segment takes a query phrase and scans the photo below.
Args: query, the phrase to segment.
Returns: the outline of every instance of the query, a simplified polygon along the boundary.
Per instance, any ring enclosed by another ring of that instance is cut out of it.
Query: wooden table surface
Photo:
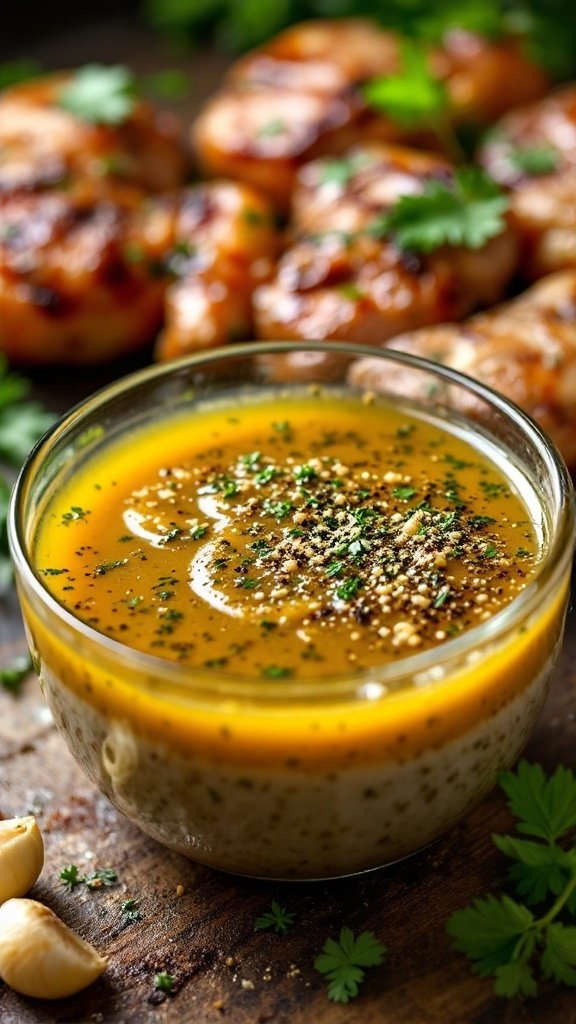
[[[466,960],[451,950],[444,923],[453,910],[490,891],[498,891],[505,881],[505,861],[490,842],[491,831],[505,831],[511,822],[502,795],[495,791],[466,821],[426,851],[386,870],[339,882],[282,885],[236,879],[198,866],[156,844],[116,812],[79,770],[54,726],[35,680],[29,677],[18,697],[0,690],[0,818],[35,812],[45,838],[46,862],[42,876],[32,892],[111,959],[108,971],[95,985],[77,996],[53,1004],[20,998],[0,984],[0,1021],[4,1024],[210,1024],[341,1024],[576,1024],[576,994],[548,984],[535,1001],[505,1000],[494,997],[490,983],[472,976]],[[48,68],[97,59],[132,63],[138,70],[172,65],[175,61],[149,36],[120,22],[53,34],[36,49]],[[313,961],[327,937],[338,933],[342,926],[373,930],[390,950],[384,966],[370,972],[357,1000],[343,1007],[329,1002]],[[576,768],[576,616],[572,616],[562,657],[547,703],[525,753],[551,771],[559,762]],[[60,411],[127,367],[116,367],[89,374],[40,374],[35,389],[54,410]],[[74,862],[83,870],[112,866],[118,871],[119,885],[98,891],[67,891],[58,880],[61,868]],[[24,648],[24,643],[14,594],[0,600],[0,665]],[[275,898],[295,912],[298,922],[287,937],[254,932],[254,920]],[[193,77],[196,102],[213,88],[223,64],[222,58],[192,56],[183,61]],[[174,995],[154,993],[153,976],[162,969],[176,976]],[[119,905],[128,898],[138,899],[143,919],[126,926]],[[0,60],[23,55],[0,51]]]

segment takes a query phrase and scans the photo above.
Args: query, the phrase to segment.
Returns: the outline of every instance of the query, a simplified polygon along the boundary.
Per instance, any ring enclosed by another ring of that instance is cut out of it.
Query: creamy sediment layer
[[[556,656],[555,650],[529,685],[494,714],[438,748],[421,751],[420,755],[355,765],[343,758],[340,765],[318,766],[317,771],[304,770],[285,750],[283,762],[267,766],[234,764],[195,754],[192,743],[188,757],[137,733],[128,719],[110,720],[45,670],[41,678],[58,726],[74,739],[76,752],[88,774],[122,812],[160,842],[189,857],[231,872],[271,878],[327,878],[353,873],[389,863],[426,845],[450,827],[495,784],[499,772],[511,764],[524,746],[543,703]]]

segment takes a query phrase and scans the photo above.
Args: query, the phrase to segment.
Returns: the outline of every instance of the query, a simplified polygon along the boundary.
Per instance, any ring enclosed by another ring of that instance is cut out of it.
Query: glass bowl
[[[574,509],[570,479],[554,446],[528,417],[494,392],[448,369],[398,353],[354,345],[262,343],[230,347],[141,371],[104,389],[72,410],[46,434],[30,455],[15,486],[9,514],[9,536],[28,641],[43,690],[57,724],[78,763],[116,807],[158,841],[199,862],[234,873],[276,879],[326,879],[384,866],[423,847],[454,825],[477,803],[521,752],[543,704],[562,641],[574,536]],[[300,387],[304,376],[308,395],[332,388],[345,395],[373,395],[463,432],[471,442],[489,450],[526,498],[541,529],[543,554],[537,574],[507,606],[468,631],[437,646],[355,674],[348,669],[330,679],[241,680],[219,672],[194,669],[134,649],[93,629],[54,597],[34,558],[38,527],[57,490],[91,460],[123,438],[184,411],[192,416],[207,403],[249,401],[276,387],[285,395]]]

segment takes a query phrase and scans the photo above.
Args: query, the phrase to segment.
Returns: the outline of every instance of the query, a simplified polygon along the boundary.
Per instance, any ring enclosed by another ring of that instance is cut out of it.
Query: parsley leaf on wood
[[[365,976],[365,968],[380,965],[384,959],[386,948],[374,935],[371,931],[364,931],[356,937],[350,928],[342,927],[338,940],[331,939],[327,940],[320,955],[315,959],[314,966],[316,970],[325,976],[328,983],[328,997],[335,1002],[345,1003],[358,995],[359,987]]]
[[[79,68],[59,92],[58,105],[80,119],[96,124],[119,125],[133,112],[136,101],[136,83],[134,75],[128,68],[121,65],[107,66],[94,63]]]
[[[254,931],[272,930],[281,935],[285,935],[294,923],[296,918],[295,914],[279,904],[276,900],[272,900],[271,909],[257,918],[254,924]]]
[[[494,842],[503,853],[514,861],[509,876],[525,905],[506,895],[475,900],[469,907],[455,912],[448,921],[447,930],[454,940],[454,947],[473,960],[473,969],[483,977],[493,976],[496,994],[508,997],[517,995],[534,996],[538,993],[537,967],[543,976],[576,988],[576,928],[558,919],[560,914],[576,914],[576,845],[566,849],[557,843],[576,828],[576,775],[560,765],[548,779],[540,766],[522,761],[515,772],[505,772],[501,778],[501,784],[508,798],[510,809],[517,819],[517,830],[532,838],[526,839],[510,836],[493,836]],[[542,909],[538,918],[526,904],[542,904]]]
[[[444,245],[462,246],[473,249],[480,248],[490,239],[501,233],[505,227],[503,216],[510,203],[500,188],[480,168],[466,167],[456,171],[453,182],[447,183],[432,179],[427,182],[421,194],[401,196],[393,207],[369,225],[368,232],[378,237],[390,234],[402,250],[430,252]]]

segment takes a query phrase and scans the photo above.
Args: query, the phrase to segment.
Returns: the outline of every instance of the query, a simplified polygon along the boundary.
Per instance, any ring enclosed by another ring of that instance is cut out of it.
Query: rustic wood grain
[[[339,882],[282,885],[241,880],[196,865],[160,847],[118,814],[81,773],[54,727],[35,680],[30,678],[17,698],[0,690],[0,818],[35,812],[45,838],[47,863],[31,895],[46,903],[111,959],[104,978],[80,995],[53,1004],[20,998],[0,983],[0,1024],[361,1024],[576,1024],[576,996],[568,990],[546,985],[538,1000],[497,1000],[489,983],[472,976],[465,959],[452,951],[443,926],[451,911],[505,883],[505,860],[490,843],[490,832],[505,830],[510,823],[502,795],[494,792],[464,823],[426,851],[386,870]],[[174,56],[147,33],[120,21],[77,29],[58,30],[46,38],[36,54],[48,68],[90,60],[126,61],[140,71],[175,65]],[[384,967],[370,972],[358,1000],[343,1008],[329,1002],[312,961],[329,935],[336,935],[343,923],[357,930],[372,929],[390,948]],[[573,615],[562,659],[548,701],[525,754],[550,769],[560,762],[576,768],[576,619]],[[36,391],[54,410],[62,410],[134,363],[89,373],[37,374]],[[98,891],[67,891],[58,880],[60,869],[71,862],[86,870],[113,865],[118,872],[119,885]],[[194,54],[178,61],[193,76],[195,105],[212,90],[225,63],[220,56]],[[14,595],[0,601],[0,665],[24,647]],[[253,931],[255,918],[267,908],[275,897],[297,914],[297,924],[286,938]],[[165,997],[153,991],[153,975],[163,969],[177,977],[175,994]],[[139,900],[143,920],[125,926],[119,906],[128,897]],[[23,55],[0,47],[0,60]],[[175,895],[179,884],[185,887],[184,896]]]

